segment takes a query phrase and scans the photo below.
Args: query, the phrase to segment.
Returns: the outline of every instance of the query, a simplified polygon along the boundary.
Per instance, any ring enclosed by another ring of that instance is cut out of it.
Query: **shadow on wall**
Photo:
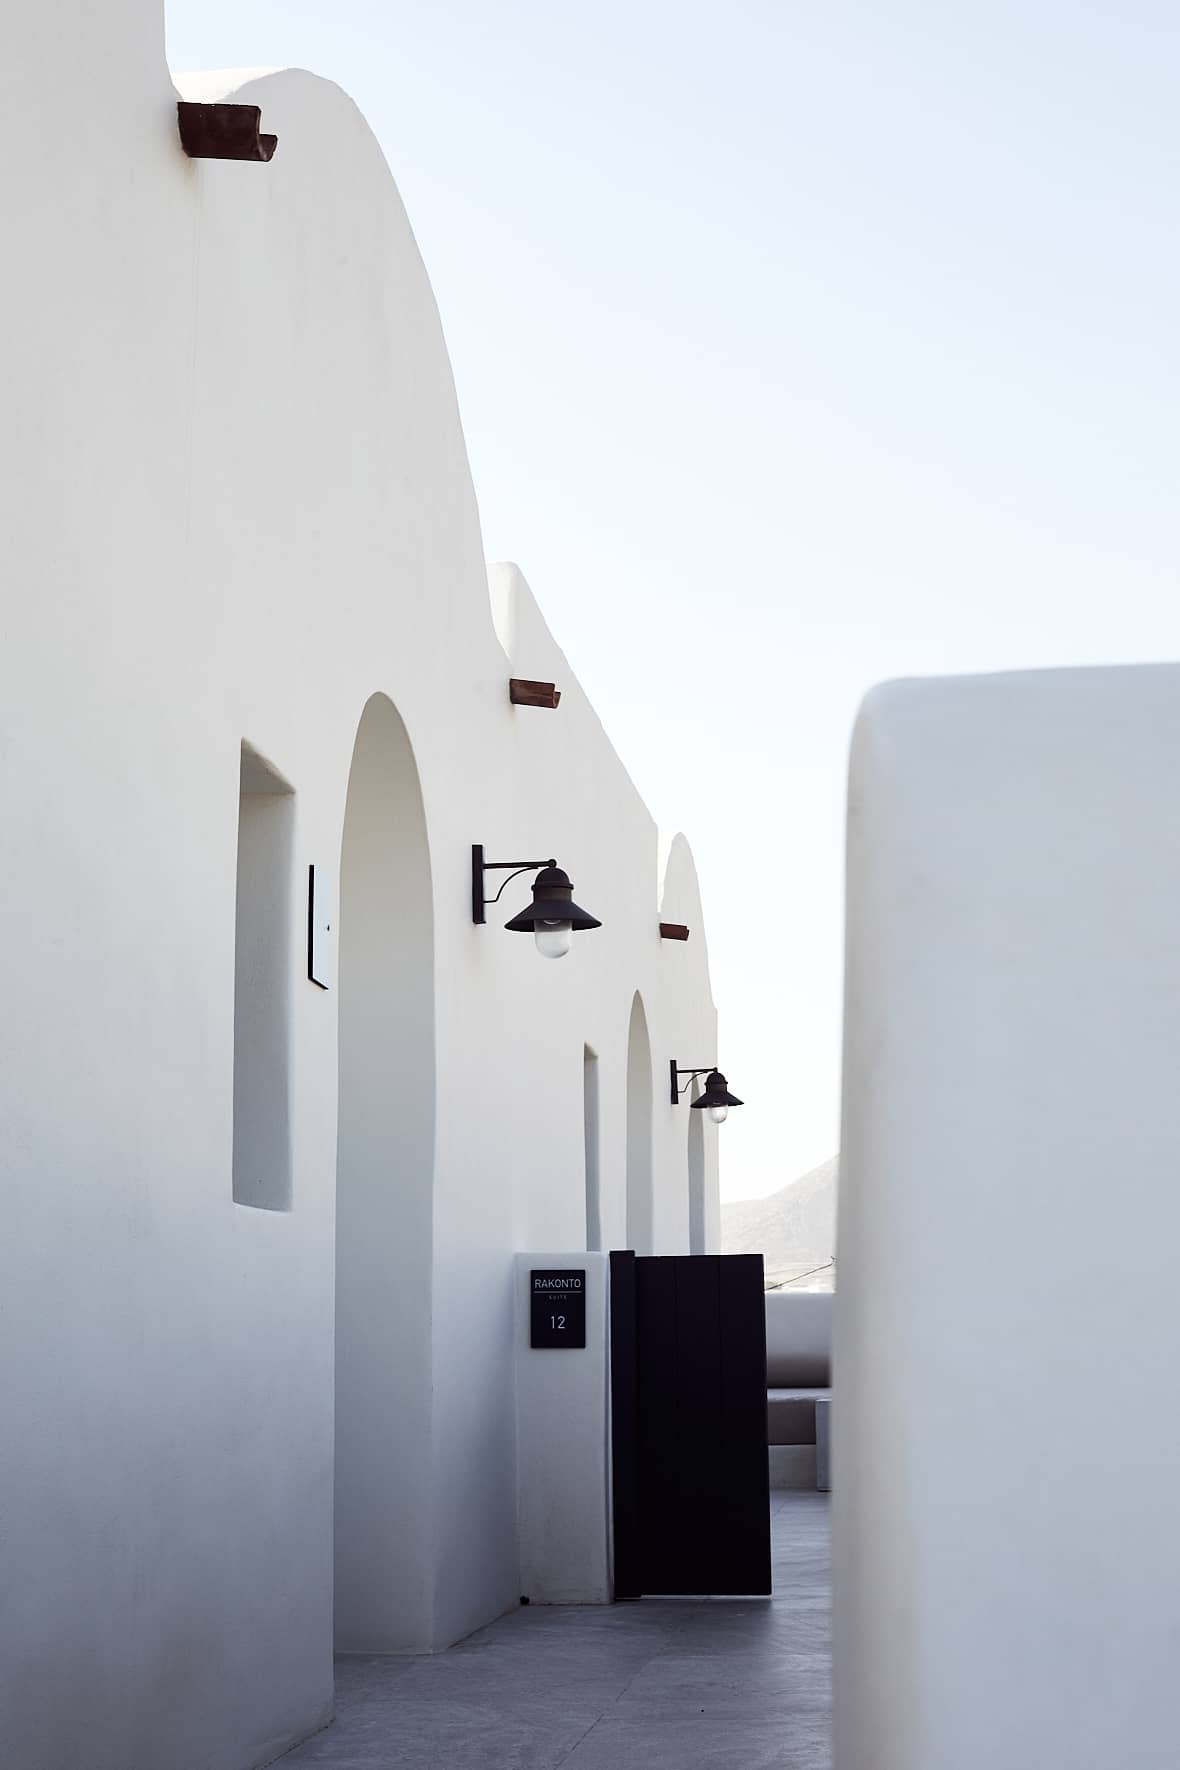
[[[291,1203],[290,1022],[290,895],[295,797],[292,785],[245,741],[241,748],[236,886],[232,1192],[236,1203],[263,1209],[286,1211]]]

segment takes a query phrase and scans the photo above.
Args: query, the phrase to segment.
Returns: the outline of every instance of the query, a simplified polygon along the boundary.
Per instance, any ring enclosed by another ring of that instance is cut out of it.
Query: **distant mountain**
[[[794,1279],[807,1288],[827,1288],[834,1283],[834,1267],[838,1156],[833,1158],[766,1197],[721,1204],[722,1250],[728,1253],[763,1253],[768,1285]],[[827,1268],[808,1280],[800,1276],[813,1267]]]

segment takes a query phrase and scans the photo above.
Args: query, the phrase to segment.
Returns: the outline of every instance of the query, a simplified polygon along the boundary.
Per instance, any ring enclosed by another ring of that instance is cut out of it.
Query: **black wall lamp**
[[[509,931],[533,932],[538,952],[549,958],[559,958],[569,951],[573,932],[597,928],[602,924],[573,902],[571,880],[553,859],[528,861],[486,862],[483,845],[473,844],[472,849],[472,919],[477,926],[486,923],[485,908],[499,901],[503,891],[513,878],[527,871],[539,870],[532,886],[533,902],[504,925]],[[492,870],[506,870],[509,874],[492,900],[485,897],[485,874]]]
[[[688,1088],[692,1078],[703,1075],[707,1077],[703,1090],[699,1098],[691,1103],[692,1109],[707,1109],[712,1120],[719,1124],[725,1121],[730,1107],[740,1106],[745,1103],[729,1092],[725,1076],[714,1067],[705,1066],[690,1069],[678,1068],[674,1058],[670,1064],[671,1104],[678,1105],[681,1096]],[[679,1084],[678,1079],[682,1075],[690,1078],[683,1085]]]

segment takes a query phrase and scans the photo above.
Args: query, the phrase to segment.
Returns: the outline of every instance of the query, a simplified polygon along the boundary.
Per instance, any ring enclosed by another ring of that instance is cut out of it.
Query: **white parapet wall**
[[[532,1603],[606,1603],[610,1601],[608,1308],[609,1256],[600,1252],[521,1253],[516,1262],[516,1349],[518,1525],[522,1598]]]
[[[850,791],[847,1016],[834,1374],[836,1770],[1174,1770],[1180,1736],[1180,1414],[1173,1402],[1180,1354],[1180,814],[1180,666],[1039,673],[890,685],[869,696],[854,741]]]

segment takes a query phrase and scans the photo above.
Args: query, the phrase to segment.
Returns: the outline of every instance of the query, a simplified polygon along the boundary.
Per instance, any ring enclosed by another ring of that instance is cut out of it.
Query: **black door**
[[[771,1590],[764,1282],[761,1255],[638,1257],[629,1251],[611,1253],[611,1356],[616,1598],[650,1594],[767,1594]]]

